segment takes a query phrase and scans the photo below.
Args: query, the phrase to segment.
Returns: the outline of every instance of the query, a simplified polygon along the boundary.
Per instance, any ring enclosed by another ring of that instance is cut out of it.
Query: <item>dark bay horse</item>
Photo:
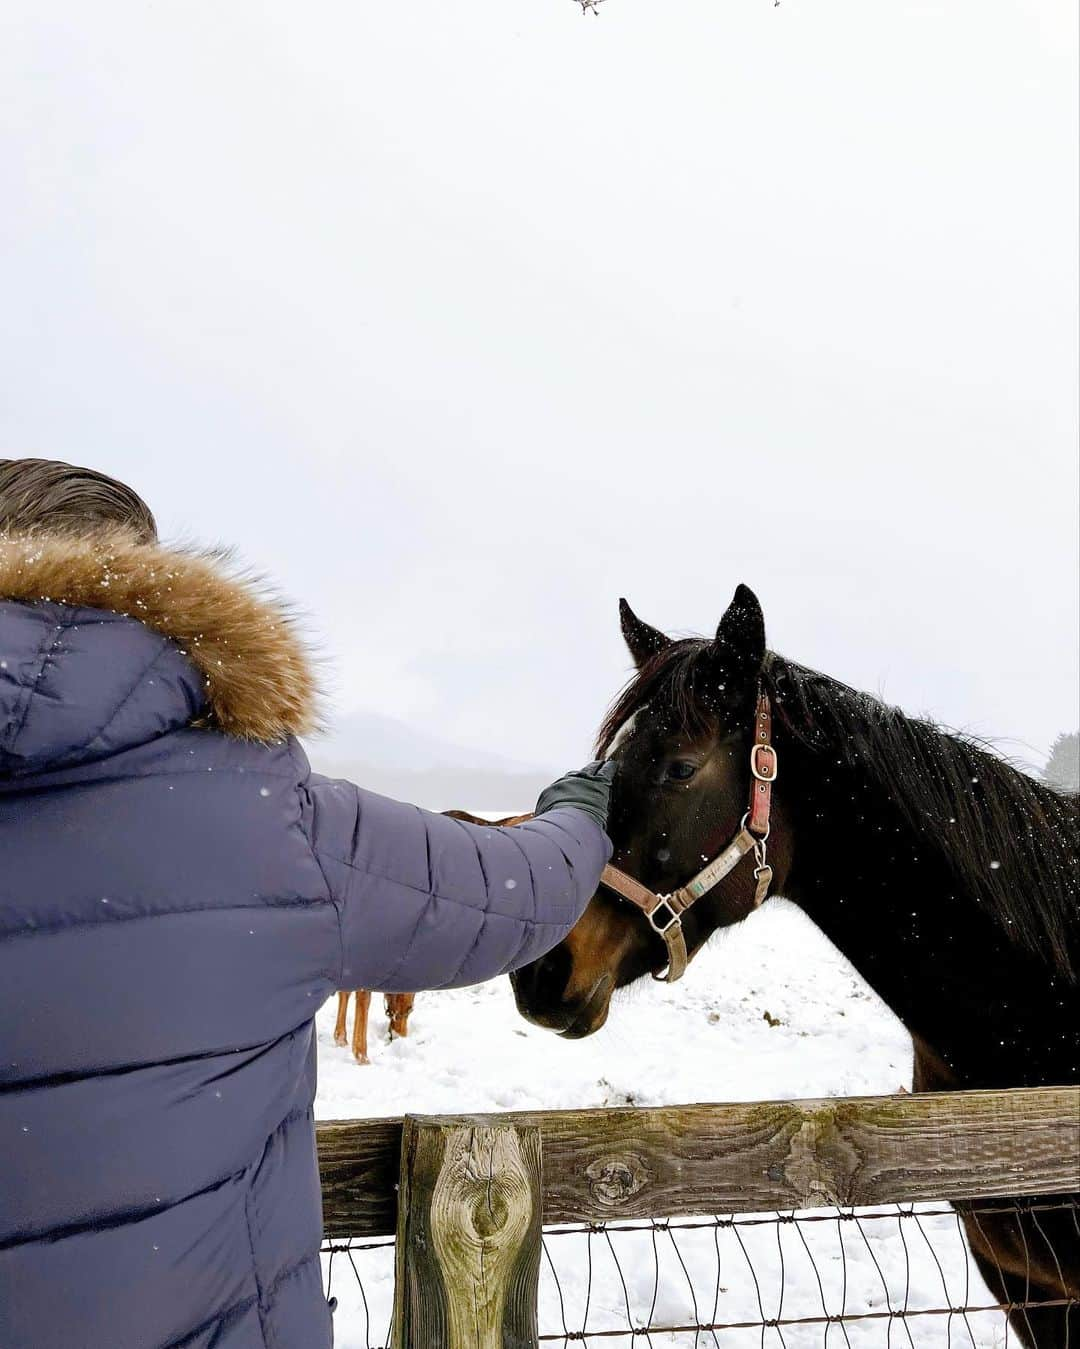
[[[1037,782],[970,739],[949,733],[766,650],[763,615],[754,593],[740,585],[713,639],[670,639],[621,605],[622,627],[638,671],[610,711],[596,750],[617,760],[610,821],[614,865],[656,895],[678,891],[737,836],[754,848],[680,916],[688,959],[717,928],[745,919],[762,897],[760,880],[804,909],[901,1019],[914,1037],[916,1091],[1080,1083],[1080,919],[1077,876],[1078,800]],[[673,949],[634,905],[603,885],[568,939],[512,978],[519,1010],[531,1020],[573,1039],[595,1032],[608,1017],[612,990],[670,966]],[[1075,1210],[1026,1215],[965,1217],[971,1247],[990,1288],[1005,1303],[1080,1297],[1080,1239]],[[1012,1312],[1011,1324],[1019,1340],[1040,1349],[1080,1348],[1077,1307]],[[746,833],[752,790],[765,790],[751,772],[751,749],[761,707],[768,710],[774,756],[753,761],[763,780],[779,765],[766,822],[768,876],[758,837]]]

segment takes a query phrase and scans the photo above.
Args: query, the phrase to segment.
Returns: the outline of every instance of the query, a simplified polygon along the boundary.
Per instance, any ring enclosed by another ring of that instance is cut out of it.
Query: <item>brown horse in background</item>
[[[369,1064],[367,1034],[370,1005],[372,994],[370,990],[339,991],[337,1016],[334,1033],[334,1044],[343,1047],[348,1042],[347,1031],[347,1010],[350,996],[355,998],[352,1044],[353,1055],[360,1065]],[[403,1038],[408,1036],[408,1021],[415,999],[415,994],[411,993],[384,994],[384,1008],[389,1019],[391,1040],[396,1035]]]
[[[368,1022],[372,994],[370,990],[339,991],[337,1015],[334,1032],[334,1044],[343,1048],[348,1042],[347,1015],[350,996],[355,998],[352,1043],[353,1054],[358,1064],[369,1065],[368,1048]],[[384,1008],[389,1021],[390,1038],[407,1037],[409,1019],[415,1000],[415,993],[395,993],[384,995]],[[470,823],[501,826],[517,824],[529,819],[529,815],[510,816],[495,820],[487,820],[461,810],[444,811],[445,816]]]

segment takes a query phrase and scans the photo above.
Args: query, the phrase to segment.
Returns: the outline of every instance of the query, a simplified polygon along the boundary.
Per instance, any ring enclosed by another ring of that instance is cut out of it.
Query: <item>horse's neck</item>
[[[793,833],[792,868],[784,893],[808,914],[912,1032],[940,1058],[961,1086],[1000,1080],[1017,1085],[1061,1076],[1058,1062],[1044,1062],[1047,1017],[1076,1018],[1068,1009],[1076,991],[1035,960],[1020,953],[1004,930],[983,913],[975,899],[959,890],[937,839],[916,835],[883,792],[851,778],[834,764],[825,777],[808,765],[787,774]]]

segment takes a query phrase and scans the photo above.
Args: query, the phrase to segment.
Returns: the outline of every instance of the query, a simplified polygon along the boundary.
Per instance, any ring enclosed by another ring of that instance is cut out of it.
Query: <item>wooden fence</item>
[[[394,1349],[425,1349],[536,1344],[536,1294],[543,1225],[819,1208],[1069,1194],[1080,1191],[1080,1087],[721,1105],[540,1112],[323,1123],[317,1130],[327,1237],[396,1236]]]

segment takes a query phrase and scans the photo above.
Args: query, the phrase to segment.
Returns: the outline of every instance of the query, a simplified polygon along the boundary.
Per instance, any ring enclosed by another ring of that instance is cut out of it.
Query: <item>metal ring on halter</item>
[[[662,936],[676,924],[680,922],[680,916],[670,903],[671,895],[659,895],[659,902],[651,911],[647,911],[645,915],[650,925],[657,934]],[[666,921],[658,921],[657,915],[662,908],[665,912]]]
[[[770,836],[771,830],[771,822],[767,827],[765,833],[755,842],[755,850],[758,843],[764,845]],[[745,811],[740,822],[740,831],[746,829],[750,816],[750,811]]]

